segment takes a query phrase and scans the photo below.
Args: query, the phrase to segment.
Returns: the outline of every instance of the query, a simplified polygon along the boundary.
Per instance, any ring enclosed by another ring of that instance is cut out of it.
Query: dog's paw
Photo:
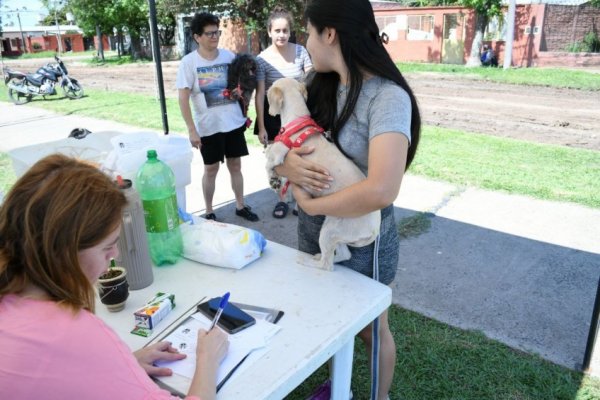
[[[301,253],[298,258],[298,263],[308,267],[329,271],[333,271],[333,263],[327,264],[321,256],[321,254],[317,254],[313,256],[303,253]]]
[[[281,178],[276,176],[272,177],[271,177],[269,182],[272,189],[277,190],[281,189],[282,185]]]

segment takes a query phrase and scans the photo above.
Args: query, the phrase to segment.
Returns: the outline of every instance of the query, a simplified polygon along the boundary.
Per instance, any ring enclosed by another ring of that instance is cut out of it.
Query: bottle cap
[[[153,158],[155,159],[157,158],[157,154],[156,150],[152,149],[151,149],[147,151],[147,158],[149,159]]]

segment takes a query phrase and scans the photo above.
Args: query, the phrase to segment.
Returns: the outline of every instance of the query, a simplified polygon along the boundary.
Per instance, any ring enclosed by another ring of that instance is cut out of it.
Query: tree
[[[176,18],[174,13],[167,8],[168,1],[163,0],[157,4],[157,19],[158,31],[159,39],[161,44],[166,46],[170,46],[175,44],[174,40],[175,36],[176,24]]]
[[[100,41],[100,34],[106,34],[111,35],[114,27],[120,38],[125,28],[131,39],[131,53],[134,59],[138,59],[142,56],[141,51],[141,36],[147,32],[149,27],[148,22],[148,6],[146,0],[69,0],[69,6],[76,17],[78,24],[86,34],[91,34],[94,30]],[[98,55],[104,59],[102,50]]]
[[[55,26],[57,18],[59,25],[64,25],[68,24],[66,16],[67,10],[65,7],[61,8],[53,8],[47,6],[49,14],[40,21],[39,25],[48,26]],[[55,11],[56,13],[56,19],[55,16]]]
[[[308,0],[232,0],[228,1],[218,0],[163,0],[168,3],[168,7],[173,14],[182,13],[186,14],[201,11],[207,11],[229,16],[234,20],[243,23],[246,29],[250,32],[258,32],[261,40],[261,48],[267,47],[267,21],[270,13],[276,5],[282,6],[294,15],[295,26],[291,28],[296,31],[304,31],[304,23],[302,20],[302,13]]]
[[[481,66],[481,48],[485,31],[486,28],[490,19],[495,16],[502,17],[502,5],[501,0],[461,0],[462,4],[466,7],[471,8],[475,11],[476,17],[476,29],[471,48],[470,56],[467,62],[467,66]]]
[[[108,11],[110,19],[118,30],[126,26],[131,40],[131,45],[130,50],[132,57],[136,60],[142,57],[141,46],[141,37],[145,35],[149,29],[149,17],[148,4],[146,0],[113,0],[113,5]]]

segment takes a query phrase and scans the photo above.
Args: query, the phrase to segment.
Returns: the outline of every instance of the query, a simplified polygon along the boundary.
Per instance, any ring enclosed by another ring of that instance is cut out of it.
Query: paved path
[[[397,219],[417,216],[427,225],[422,234],[401,241],[401,255],[396,279],[392,285],[395,304],[458,327],[482,331],[488,336],[519,349],[539,354],[546,359],[571,368],[579,368],[583,358],[600,267],[600,210],[572,204],[537,200],[532,198],[457,186],[408,175],[403,183],[400,195],[395,203]],[[216,213],[221,220],[251,227],[260,231],[269,239],[291,246],[296,244],[296,219],[291,213],[284,219],[275,219],[270,216],[277,197],[267,187],[262,149],[252,148],[250,156],[243,159],[243,170],[248,202],[262,219],[256,223],[248,223],[234,215],[231,192],[226,171],[219,172],[215,202],[221,206]],[[133,132],[140,128],[89,118],[56,115],[37,108],[0,103],[0,152],[26,145],[65,138],[74,127],[84,126],[94,132],[107,131]],[[192,184],[187,187],[187,211],[203,212],[204,204],[201,194],[202,161],[196,151],[192,164]]]

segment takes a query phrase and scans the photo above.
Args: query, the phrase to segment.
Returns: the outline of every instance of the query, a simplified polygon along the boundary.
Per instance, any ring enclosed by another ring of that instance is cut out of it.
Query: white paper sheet
[[[269,339],[279,331],[281,327],[263,320],[258,319],[254,325],[228,337],[229,343],[229,351],[219,367],[217,378],[217,383],[223,381],[234,368],[252,351],[266,346]],[[174,373],[192,379],[195,370],[197,331],[201,329],[209,329],[211,321],[202,314],[196,313],[163,339],[169,342],[182,353],[188,355],[184,360],[157,363],[158,366],[171,368]],[[245,360],[240,366],[247,367]]]

